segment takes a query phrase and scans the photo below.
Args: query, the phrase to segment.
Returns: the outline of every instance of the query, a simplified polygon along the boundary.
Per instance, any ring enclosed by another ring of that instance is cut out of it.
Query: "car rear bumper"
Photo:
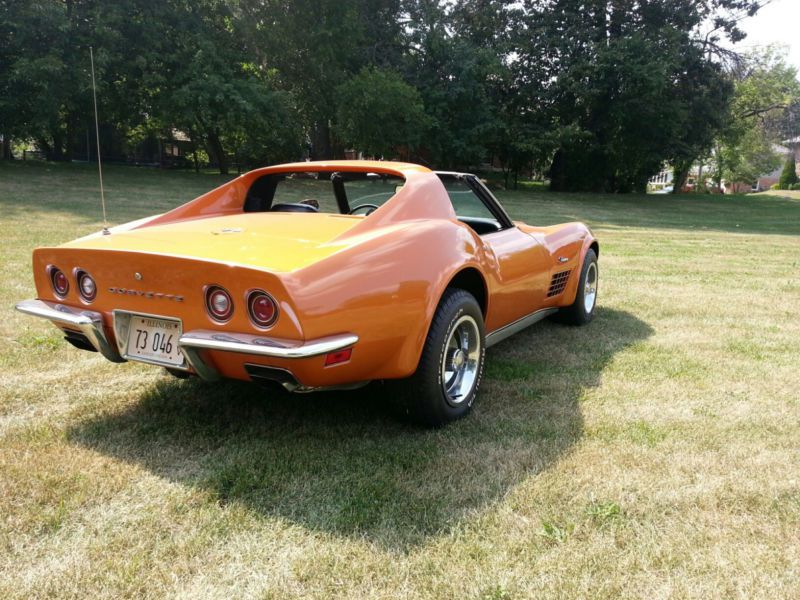
[[[188,363],[181,369],[194,371],[200,377],[207,380],[218,380],[220,376],[213,364],[202,356],[206,351],[239,354],[244,358],[261,357],[280,359],[307,359],[352,347],[360,340],[355,334],[343,334],[305,341],[288,340],[244,333],[230,333],[208,330],[194,330],[183,333],[178,343]],[[102,313],[67,306],[59,303],[39,300],[26,300],[16,304],[16,309],[23,313],[51,321],[64,330],[81,335],[91,347],[113,362],[126,362],[119,352],[119,343],[113,344],[106,332]],[[295,388],[305,387],[298,384]],[[293,386],[283,385],[289,389]]]
[[[319,356],[354,346],[358,341],[358,337],[350,333],[301,342],[297,342],[242,333],[224,333],[206,330],[195,330],[184,333],[180,339],[179,344],[190,365],[202,378],[212,380],[218,379],[219,375],[202,357],[202,351],[211,351],[233,353],[241,355],[285,359],[304,359]]]
[[[16,304],[17,310],[26,314],[48,320],[63,328],[81,334],[92,347],[110,361],[117,362],[124,362],[116,348],[109,340],[105,332],[102,314],[97,312],[79,309],[57,303],[38,300],[26,300]]]

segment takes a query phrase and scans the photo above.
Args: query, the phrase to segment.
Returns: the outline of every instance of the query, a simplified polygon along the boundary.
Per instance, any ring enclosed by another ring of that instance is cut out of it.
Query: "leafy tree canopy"
[[[666,161],[675,164],[681,180],[696,159],[722,144],[731,169],[754,170],[763,164],[761,152],[735,153],[740,145],[765,148],[770,135],[755,135],[747,123],[758,120],[771,124],[764,131],[790,128],[781,105],[800,106],[792,89],[797,73],[765,56],[760,64],[739,60],[721,41],[742,39],[741,20],[757,10],[762,0],[463,0],[350,0],[132,0],[122,3],[93,0],[0,0],[0,130],[5,136],[32,139],[53,158],[69,158],[92,125],[87,47],[95,46],[101,119],[117,139],[182,131],[224,171],[232,158],[251,165],[290,159],[339,157],[347,147],[391,157],[402,151],[410,159],[444,168],[474,168],[491,161],[509,176],[523,170],[550,173],[554,189],[639,191]],[[103,134],[107,154],[120,144]]]
[[[377,157],[389,156],[392,151],[401,146],[415,147],[419,144],[425,132],[427,119],[419,90],[409,85],[397,72],[374,68],[364,68],[356,75],[336,88],[337,130],[341,138]]]
[[[800,100],[800,82],[797,78],[797,70],[785,62],[785,51],[778,48],[767,48],[760,51],[753,51],[743,55],[731,73],[735,88],[726,122],[718,136],[714,151],[715,177],[718,186],[724,178],[728,182],[753,182],[760,176],[775,170],[780,165],[781,157],[779,145],[784,139],[785,129],[783,125],[792,106]]]

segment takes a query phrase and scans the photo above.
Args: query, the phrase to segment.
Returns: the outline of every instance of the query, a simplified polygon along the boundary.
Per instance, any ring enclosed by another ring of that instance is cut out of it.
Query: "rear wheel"
[[[573,325],[584,325],[591,321],[594,315],[597,299],[599,274],[597,262],[597,255],[593,249],[589,249],[586,253],[580,274],[580,278],[575,299],[572,305],[561,309],[557,315],[559,321]]]
[[[485,349],[485,334],[481,309],[474,297],[466,291],[458,289],[447,289],[436,311],[425,343],[417,370],[412,377],[402,383],[402,409],[414,421],[429,426],[438,427],[462,417],[470,411],[478,390],[483,373]]]

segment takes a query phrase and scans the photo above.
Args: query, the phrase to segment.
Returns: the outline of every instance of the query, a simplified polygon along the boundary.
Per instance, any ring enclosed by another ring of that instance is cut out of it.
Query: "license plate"
[[[126,357],[135,360],[171,366],[182,366],[185,358],[179,348],[178,342],[182,334],[182,327],[180,321],[141,316],[131,314],[129,324]]]

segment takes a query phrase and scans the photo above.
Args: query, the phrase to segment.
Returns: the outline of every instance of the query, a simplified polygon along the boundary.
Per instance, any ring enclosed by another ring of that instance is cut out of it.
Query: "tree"
[[[752,182],[762,175],[776,169],[780,164],[780,157],[774,146],[783,139],[784,130],[783,124],[791,107],[800,100],[800,83],[796,69],[786,63],[785,52],[773,47],[743,55],[730,73],[735,89],[725,126],[719,135],[715,147],[714,161],[716,165],[714,177],[718,186],[723,178],[731,182]]]
[[[227,172],[231,158],[250,163],[297,158],[304,144],[313,159],[341,156],[345,143],[356,143],[378,154],[399,143],[415,148],[413,159],[447,168],[471,167],[490,161],[501,166],[507,180],[521,170],[549,166],[554,189],[580,189],[622,192],[641,189],[666,159],[675,162],[683,176],[696,158],[707,153],[726,121],[732,86],[721,66],[736,64],[721,44],[722,37],[740,40],[739,20],[755,11],[762,0],[523,0],[352,0],[130,0],[124,3],[95,0],[0,0],[0,130],[4,137],[30,138],[53,159],[69,159],[86,145],[92,119],[87,47],[95,47],[104,153],[123,153],[125,140],[147,134],[164,136],[180,129]],[[767,110],[752,117],[771,120],[777,113]]]
[[[527,0],[518,30],[518,60],[529,105],[547,115],[555,144],[550,172],[552,189],[610,191],[640,190],[666,160],[690,163],[699,155],[709,150],[722,121],[731,91],[715,58],[720,34],[738,40],[737,18],[758,8],[757,0],[675,0],[671,2],[635,2],[631,0],[589,0],[578,4],[569,0]],[[716,31],[701,37],[700,29],[704,23],[713,22]]]
[[[698,53],[694,53],[693,60],[687,61],[686,69],[675,91],[683,108],[680,128],[670,143],[667,161],[674,167],[673,186],[673,194],[679,194],[686,185],[690,169],[699,159],[709,154],[720,131],[724,129],[728,119],[733,86],[729,79],[725,77],[719,64],[703,60]]]
[[[409,49],[405,57],[404,68],[407,79],[420,91],[430,122],[423,144],[426,158],[445,169],[481,164],[488,158],[487,146],[502,138],[504,130],[508,131],[502,120],[500,105],[505,86],[512,81],[507,77],[508,67],[503,61],[506,50],[500,39],[502,32],[491,35],[493,19],[477,13],[480,6],[491,11],[506,3],[490,1],[448,5],[426,0],[411,0],[404,5],[408,11],[406,41]]]
[[[80,74],[88,74],[88,42],[95,27],[94,3],[85,1],[57,2],[52,0],[34,3],[7,1],[0,3],[0,35],[3,39],[0,61],[0,128],[6,136],[37,139],[40,147],[53,159],[69,158],[71,149],[70,139],[88,124],[89,87]],[[85,67],[81,62],[85,50]]]
[[[761,176],[775,170],[780,164],[780,154],[775,150],[773,142],[761,127],[752,127],[747,129],[733,141],[726,140],[719,144],[715,149],[713,160],[714,166],[713,178],[717,186],[721,187],[723,180],[733,183],[743,182],[748,183],[754,182]]]
[[[178,129],[189,133],[193,140],[205,146],[221,173],[229,173],[231,155],[249,161],[261,163],[293,158],[299,154],[300,132],[288,92],[276,91],[272,71],[253,63],[236,27],[238,22],[224,0],[172,0],[156,3],[140,0],[143,18],[151,25],[132,44],[139,48],[145,66],[139,78],[146,95],[143,102],[153,124],[160,130]]]
[[[336,88],[336,133],[346,143],[375,156],[387,156],[400,145],[413,148],[420,143],[428,122],[420,94],[414,87],[406,83],[400,75],[392,70],[373,68],[363,68],[356,76]]]
[[[796,163],[794,155],[791,155],[786,161],[779,180],[779,188],[784,190],[791,189],[790,186],[798,183],[798,176],[796,170]]]
[[[402,52],[402,25],[400,17],[400,0],[355,0],[344,2],[340,0],[241,0],[238,4],[240,11],[237,21],[250,54],[261,68],[274,70],[276,86],[291,93],[296,103],[299,116],[310,144],[311,157],[319,159],[332,158],[341,154],[342,149],[332,136],[331,126],[336,120],[336,88],[365,67],[393,68],[399,65]]]

